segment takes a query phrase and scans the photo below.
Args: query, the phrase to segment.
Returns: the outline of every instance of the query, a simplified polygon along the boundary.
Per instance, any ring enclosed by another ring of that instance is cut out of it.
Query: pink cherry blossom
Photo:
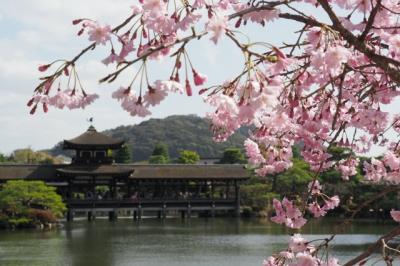
[[[282,203],[275,199],[273,201],[273,206],[275,210],[276,214],[274,217],[271,217],[271,220],[276,223],[280,224],[284,224],[288,227],[293,228],[301,228],[305,224],[307,220],[303,218],[303,216],[301,212],[298,208],[294,206],[293,202],[288,200],[285,197],[282,201]]]
[[[183,86],[179,83],[175,81],[171,80],[161,81],[162,80],[159,80],[155,81],[155,88],[169,92],[178,93],[182,94],[184,91],[184,90]]]
[[[298,253],[296,252],[301,252],[306,251],[306,250],[308,247],[308,241],[305,239],[299,234],[295,234],[290,238],[289,245],[289,249],[293,252]]]
[[[378,182],[382,180],[386,175],[387,173],[384,165],[381,161],[374,158],[371,159],[371,164],[366,161],[364,163],[364,171],[366,172],[365,177],[365,178],[367,181]]]
[[[89,36],[89,40],[92,41],[96,42],[96,44],[100,44],[105,45],[107,41],[109,41],[111,38],[111,27],[107,25],[103,26],[100,25],[96,23],[91,23],[87,26],[91,29],[88,32]]]
[[[359,163],[359,159],[357,158],[351,158],[347,159],[339,160],[337,168],[341,173],[343,180],[349,180],[349,177],[357,174],[357,167]]]
[[[400,159],[391,151],[387,151],[384,156],[383,160],[384,164],[390,168],[390,170],[394,171],[399,170],[400,166]]]
[[[400,222],[400,211],[392,210],[391,209],[390,214],[395,221]]]
[[[209,21],[206,25],[206,30],[211,32],[213,37],[209,38],[216,44],[217,44],[222,35],[225,34],[226,30],[228,26],[228,21],[226,17],[221,14],[215,14]]]
[[[260,151],[259,148],[258,144],[250,139],[246,139],[244,143],[244,144],[246,151],[246,155],[247,155],[249,159],[249,163],[253,166],[258,166],[263,163],[265,162],[265,160]]]
[[[293,266],[316,266],[320,265],[320,260],[307,253],[303,252],[302,253],[298,253],[296,256],[297,262],[290,265]]]
[[[279,264],[278,260],[277,262],[276,259],[274,257],[270,257],[266,260],[264,260],[262,265],[265,266],[278,266]]]
[[[315,218],[316,218],[327,215],[326,214],[326,212],[323,207],[322,209],[317,202],[314,202],[308,205],[308,211],[312,213]]]
[[[325,200],[325,205],[323,207],[324,210],[330,210],[335,208],[339,206],[340,200],[338,196],[337,195],[330,198],[326,199]]]
[[[159,104],[167,95],[168,94],[164,91],[160,89],[156,89],[151,87],[150,86],[147,92],[144,96],[143,98],[146,105],[154,106]]]
[[[204,75],[200,73],[199,73],[193,69],[193,77],[195,85],[198,86],[202,85],[207,81],[207,77]]]
[[[311,181],[308,185],[308,188],[312,195],[321,193],[322,187],[319,182],[318,180],[313,180],[315,181]]]

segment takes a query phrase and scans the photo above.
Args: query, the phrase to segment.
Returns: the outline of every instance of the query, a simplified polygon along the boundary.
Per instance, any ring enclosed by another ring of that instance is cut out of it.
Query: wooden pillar
[[[190,220],[191,216],[191,205],[189,200],[187,208],[187,218],[189,218]]]
[[[214,194],[215,190],[214,185],[214,181],[211,181],[211,197],[212,201],[214,198]]]
[[[109,211],[109,221],[113,221],[117,220],[117,213],[115,209],[113,211]]]
[[[71,178],[68,178],[68,197],[69,199],[73,199],[73,185],[72,187],[73,183],[72,185],[73,180],[72,182]]]
[[[235,200],[236,204],[235,209],[235,213],[236,217],[239,217],[240,215],[240,192],[239,185],[237,181],[237,180],[234,181],[235,189]]]
[[[87,214],[87,218],[90,223],[92,221],[95,220],[95,216],[93,211],[88,211]]]
[[[74,217],[74,212],[72,210],[68,209],[66,216],[66,218],[68,222],[72,222]]]
[[[164,201],[162,209],[162,218],[165,219],[166,219],[166,204]]]
[[[226,182],[226,186],[225,197],[227,199],[229,199],[230,183],[230,181],[228,180],[224,181]]]
[[[117,198],[117,182],[115,177],[114,176],[112,180],[113,194],[112,192],[113,196],[112,198],[115,199]]]
[[[138,213],[135,209],[133,212],[133,220],[136,221],[137,219],[137,215]]]
[[[185,219],[185,211],[181,211],[181,218],[182,220]]]
[[[138,220],[141,220],[142,213],[141,202],[141,183],[139,179],[137,182],[137,183],[138,201],[138,208],[137,210]]]
[[[92,179],[92,184],[91,188],[93,196],[94,201],[95,200],[97,199],[97,195],[95,187],[96,187],[96,178],[93,174]]]

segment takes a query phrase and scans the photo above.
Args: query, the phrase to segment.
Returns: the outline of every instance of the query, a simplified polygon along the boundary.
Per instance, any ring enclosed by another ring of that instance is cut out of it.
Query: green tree
[[[273,176],[272,179],[272,191],[279,193],[282,195],[286,195],[290,193],[298,192],[302,192],[306,189],[308,184],[312,179],[313,175],[309,168],[309,165],[304,161],[300,159],[293,159],[293,166],[284,172]]]
[[[181,152],[180,150],[180,155],[178,159],[177,158],[177,163],[184,164],[196,164],[200,159],[200,157],[198,153],[194,151],[188,150],[182,150]]]
[[[37,152],[29,148],[25,149],[19,149],[14,151],[11,156],[12,160],[17,163],[28,164],[52,164],[61,163],[61,161],[44,152],[37,151]]]
[[[131,150],[129,146],[125,144],[126,145],[123,145],[121,149],[117,151],[114,158],[116,163],[130,163],[131,161]]]
[[[168,161],[170,157],[169,156],[168,146],[166,144],[162,143],[157,143],[154,148],[152,155],[153,156],[162,156]]]
[[[66,208],[62,200],[61,196],[56,193],[54,187],[47,186],[43,181],[30,181],[17,180],[13,181],[8,181],[0,191],[0,223],[4,226],[28,226],[44,222],[55,222],[56,218],[61,218]]]
[[[223,156],[219,162],[221,164],[237,164],[246,163],[247,161],[244,155],[241,150],[242,149],[236,148],[229,148],[224,150]]]
[[[168,147],[166,144],[162,143],[157,143],[154,148],[153,152],[149,159],[149,163],[154,164],[167,164],[169,161],[169,154]]]
[[[7,161],[7,157],[0,153],[0,164],[2,162],[6,162]]]
[[[167,164],[168,162],[166,158],[162,155],[152,155],[154,156],[150,156],[149,161],[150,164]]]

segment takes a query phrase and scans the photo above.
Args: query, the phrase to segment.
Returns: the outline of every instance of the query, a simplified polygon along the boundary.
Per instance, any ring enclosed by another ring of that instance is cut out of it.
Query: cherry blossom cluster
[[[326,215],[328,211],[333,209],[339,206],[340,199],[337,195],[330,197],[321,192],[322,188],[318,180],[314,180],[309,183],[308,188],[309,196],[307,200],[308,203],[306,207],[307,211],[311,214],[316,218],[318,218]],[[291,201],[285,198],[281,202],[276,199],[273,200],[273,206],[276,215],[271,218],[272,221],[280,224],[284,224],[290,228],[298,229],[305,225],[307,221],[304,217],[304,213],[295,205],[294,201]]]
[[[250,137],[244,143],[250,165],[256,169],[257,175],[266,176],[284,171],[292,166],[292,146],[296,143],[301,143],[301,154],[315,174],[334,168],[341,173],[344,181],[351,179],[357,172],[359,161],[354,155],[336,162],[329,152],[329,147],[336,146],[349,149],[358,154],[368,153],[374,145],[387,147],[388,151],[382,159],[372,159],[362,164],[366,182],[377,182],[398,185],[400,178],[400,142],[389,138],[388,134],[400,135],[400,114],[387,113],[387,106],[398,99],[400,79],[400,3],[390,0],[291,0],[287,1],[193,0],[179,2],[166,0],[140,0],[127,11],[127,18],[120,24],[114,27],[89,19],[75,19],[72,24],[80,27],[78,35],[87,35],[91,44],[70,60],[59,60],[39,67],[39,71],[45,73],[28,104],[33,114],[40,104],[47,113],[48,106],[74,108],[83,108],[97,98],[97,94],[88,94],[83,88],[76,70],[75,65],[83,55],[100,46],[107,46],[109,52],[101,61],[114,69],[99,81],[103,83],[116,81],[120,74],[134,65],[139,65],[130,84],[124,84],[111,95],[121,103],[122,108],[134,116],[144,117],[151,114],[149,108],[159,104],[171,93],[183,93],[189,96],[199,93],[215,110],[208,114],[215,140],[224,141],[243,125],[251,128]],[[224,78],[225,82],[215,85],[209,84],[206,76],[199,72],[191,60],[189,44],[196,41],[209,41],[219,46],[222,38],[231,41],[243,55],[243,71]],[[316,177],[302,203],[287,200],[274,201],[276,215],[272,220],[297,229],[306,223],[304,217],[306,210],[318,218],[339,204],[338,196],[329,197],[321,192]],[[276,20],[296,22],[298,26],[294,31],[293,42],[285,42],[278,46],[270,44],[273,36],[266,36],[265,42],[253,42],[245,37],[246,25],[251,23],[267,28]],[[171,60],[171,74],[161,80],[151,80],[151,71],[147,71],[148,62],[162,58]]]
[[[339,206],[340,201],[339,196],[335,195],[335,196],[330,197],[321,192],[322,188],[318,180],[316,180],[309,183],[308,187],[310,194],[311,199],[311,203],[308,204],[307,209],[315,218],[319,218],[320,217],[325,216],[328,210],[331,210]]]
[[[385,154],[382,160],[371,158],[370,162],[366,161],[364,162],[365,180],[376,183],[383,183],[400,184],[400,160],[398,156],[393,152],[389,150]]]
[[[50,96],[50,92],[54,86],[55,78],[53,77],[47,77],[43,83],[36,88],[36,94],[31,98],[27,104],[31,109],[30,113],[33,114],[36,112],[38,105],[42,105],[43,111],[47,114],[49,106],[52,106],[59,109],[66,107],[70,110],[80,108],[84,109],[87,106],[94,102],[99,96],[95,93],[91,94],[86,93],[81,84],[78,75],[72,66],[74,78],[75,79],[72,86],[71,81],[71,77],[70,73],[66,67],[62,73],[67,78],[68,82],[68,88],[63,91],[60,87],[60,83],[59,83],[55,93]],[[47,65],[38,66],[40,71],[45,71],[52,65],[51,64]]]
[[[320,241],[323,243],[310,244],[312,243],[308,241],[299,234],[294,234],[289,241],[289,246],[286,250],[282,251],[275,255],[269,257],[263,262],[263,266],[288,266],[286,265],[295,266],[340,266],[340,265],[337,259],[331,256],[318,256],[327,241]]]

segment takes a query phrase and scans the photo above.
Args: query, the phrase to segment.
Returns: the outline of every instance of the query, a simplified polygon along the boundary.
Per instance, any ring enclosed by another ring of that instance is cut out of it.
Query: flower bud
[[[47,65],[40,65],[38,68],[38,69],[40,72],[44,72],[52,65],[49,64],[45,64]]]
[[[192,96],[192,89],[191,87],[188,79],[186,79],[186,83],[185,87],[187,96]]]

